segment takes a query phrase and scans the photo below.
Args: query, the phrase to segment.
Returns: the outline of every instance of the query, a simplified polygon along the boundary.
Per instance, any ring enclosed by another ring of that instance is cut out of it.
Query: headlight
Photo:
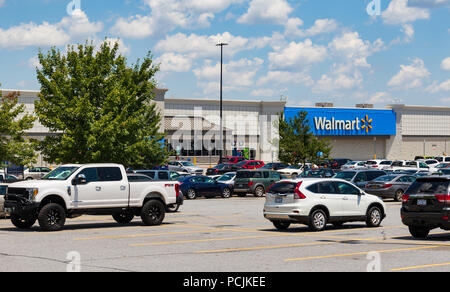
[[[29,196],[29,200],[31,201],[35,201],[35,199],[38,193],[38,189],[34,188],[31,188],[26,190]]]

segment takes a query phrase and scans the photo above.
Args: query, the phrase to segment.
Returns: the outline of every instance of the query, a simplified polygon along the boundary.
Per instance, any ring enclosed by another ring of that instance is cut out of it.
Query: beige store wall
[[[373,137],[365,137],[363,136],[353,137],[333,136],[329,138],[333,147],[331,157],[336,158],[348,158],[354,160],[364,160],[373,159],[376,150],[376,155],[378,159],[385,158],[386,152],[386,143],[387,137],[376,137],[376,143]]]
[[[421,155],[430,156],[438,156],[450,153],[450,137],[421,137],[403,136],[402,155],[402,159],[414,159],[415,156],[423,156]]]

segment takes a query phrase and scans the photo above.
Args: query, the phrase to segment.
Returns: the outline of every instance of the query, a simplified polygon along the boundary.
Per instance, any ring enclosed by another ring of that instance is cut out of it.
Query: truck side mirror
[[[76,176],[72,181],[72,185],[82,185],[87,183],[87,182],[86,178],[84,174],[80,174]]]

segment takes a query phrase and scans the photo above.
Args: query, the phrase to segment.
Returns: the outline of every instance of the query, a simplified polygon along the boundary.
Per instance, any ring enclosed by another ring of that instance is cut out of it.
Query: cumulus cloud
[[[327,55],[327,51],[326,47],[318,45],[314,45],[310,39],[307,39],[303,42],[291,42],[285,47],[278,51],[272,52],[268,55],[270,66],[269,64],[270,69],[276,69],[299,70],[303,69],[306,66],[323,61]]]
[[[286,23],[288,16],[293,10],[293,9],[286,0],[251,0],[248,10],[245,14],[238,18],[238,23],[249,24],[260,24],[269,23],[282,25]]]
[[[382,18],[385,24],[394,25],[403,24],[413,22],[417,20],[424,19],[429,19],[430,15],[429,10],[425,8],[415,7],[408,6],[408,0],[392,0],[389,4],[388,8],[382,13]]]
[[[400,65],[401,68],[399,72],[388,81],[388,86],[393,87],[400,89],[409,89],[414,88],[421,87],[423,83],[423,80],[431,75],[425,66],[424,61],[418,58],[413,60],[412,64],[408,65]]]
[[[151,12],[146,15],[136,15],[126,18],[120,17],[110,31],[123,37],[140,39],[156,35],[161,36],[177,28],[189,29],[209,27],[211,20],[215,18],[215,14],[224,10],[233,4],[242,2],[244,0],[151,0],[144,0]]]
[[[102,22],[90,22],[88,18],[84,12],[80,10],[75,10],[71,16],[64,17],[59,23],[53,24],[44,21],[42,24],[36,24],[32,22],[22,24],[5,29],[0,29],[0,48],[22,48],[30,46],[59,46],[67,44],[71,41],[86,37],[92,36],[102,30],[103,26]]]
[[[441,62],[441,68],[444,70],[450,71],[450,57],[446,58]]]
[[[332,19],[317,19],[311,27],[305,30],[298,28],[303,25],[303,21],[298,18],[290,18],[287,22],[285,26],[285,36],[304,37],[310,37],[322,34],[330,33],[336,31],[339,26],[336,20]]]

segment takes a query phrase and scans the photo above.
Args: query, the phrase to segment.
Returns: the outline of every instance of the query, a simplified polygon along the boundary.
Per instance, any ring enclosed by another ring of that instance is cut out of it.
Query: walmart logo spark
[[[374,128],[372,127],[371,123],[373,122],[373,119],[369,119],[368,114],[367,116],[366,114],[365,119],[361,119],[361,123],[363,124],[361,128],[363,131],[364,129],[366,133],[369,133],[370,130]]]

